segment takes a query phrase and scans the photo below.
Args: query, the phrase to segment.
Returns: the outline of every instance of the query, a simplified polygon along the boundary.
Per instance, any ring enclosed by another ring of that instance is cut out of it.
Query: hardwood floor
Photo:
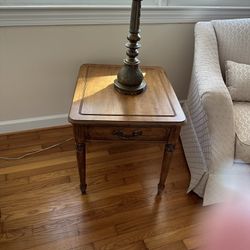
[[[88,192],[86,196],[81,196],[73,139],[63,145],[21,160],[13,161],[0,160],[0,218],[1,222],[0,231],[0,250],[15,250],[27,249],[42,250],[59,250],[64,249],[79,250],[108,249],[131,250],[154,249],[179,250],[196,249],[199,245],[196,216],[203,212],[201,201],[195,194],[186,194],[189,178],[189,174],[181,146],[179,144],[175,153],[168,178],[166,188],[161,198],[156,197],[163,147],[162,145],[146,144],[90,143],[87,147],[87,170]],[[27,132],[18,134],[0,135],[0,157],[15,157],[34,150],[38,150],[72,137],[72,127],[59,128]]]

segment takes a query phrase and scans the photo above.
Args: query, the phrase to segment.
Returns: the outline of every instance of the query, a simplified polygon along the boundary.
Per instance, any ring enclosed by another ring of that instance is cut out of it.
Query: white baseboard
[[[47,116],[28,118],[24,119],[12,120],[0,122],[0,134],[16,132],[28,130],[58,126],[65,125],[69,124],[67,118],[68,120],[68,114],[59,114],[57,115]],[[180,100],[181,105],[186,101],[184,100]]]
[[[186,99],[182,100],[179,100],[180,104],[183,105],[186,101]]]
[[[67,118],[68,120],[68,114],[57,114],[59,115],[46,116],[29,118],[25,119],[12,120],[0,122],[0,134],[7,133],[22,131],[35,129],[42,128],[57,126],[69,124]]]

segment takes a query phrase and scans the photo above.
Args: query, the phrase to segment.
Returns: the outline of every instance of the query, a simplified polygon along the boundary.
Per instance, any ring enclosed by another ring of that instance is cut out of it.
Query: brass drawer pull
[[[119,138],[124,139],[130,139],[135,138],[139,136],[142,136],[143,132],[140,130],[136,130],[131,133],[132,134],[127,134],[120,130],[114,130],[112,134],[119,137]]]

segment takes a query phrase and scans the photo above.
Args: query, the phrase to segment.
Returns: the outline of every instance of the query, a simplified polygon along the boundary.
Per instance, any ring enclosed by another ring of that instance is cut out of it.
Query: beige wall
[[[0,28],[0,121],[4,121],[27,118],[63,114],[68,112],[78,70],[80,65],[84,63],[90,63],[121,64],[122,60],[125,56],[125,50],[124,45],[127,33],[128,25],[98,25],[96,26],[60,26],[38,27],[6,27]],[[140,51],[140,58],[143,65],[158,65],[164,67],[174,87],[179,99],[185,99],[187,93],[191,72],[193,56],[193,24],[165,24],[163,25],[142,25],[142,48]]]

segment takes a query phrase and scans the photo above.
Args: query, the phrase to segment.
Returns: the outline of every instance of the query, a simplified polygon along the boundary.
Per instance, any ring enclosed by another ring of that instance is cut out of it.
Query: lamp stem
[[[133,1],[132,4],[131,12],[130,23],[130,33],[137,33],[139,32],[140,20],[141,3],[142,0],[138,1]]]
[[[122,94],[135,95],[142,93],[146,88],[146,83],[143,79],[143,75],[140,69],[139,64],[140,62],[137,57],[139,53],[138,50],[141,46],[138,42],[139,42],[141,38],[139,32],[140,21],[141,5],[141,0],[133,0],[132,4],[130,22],[130,33],[127,38],[129,42],[125,44],[128,49],[126,53],[128,57],[124,60],[124,64],[118,73],[117,78],[115,81],[115,89]]]

